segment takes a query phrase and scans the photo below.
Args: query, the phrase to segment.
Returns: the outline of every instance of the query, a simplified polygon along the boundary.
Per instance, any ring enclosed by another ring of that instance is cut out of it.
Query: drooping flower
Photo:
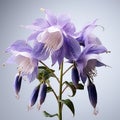
[[[59,65],[62,62],[64,57],[68,58],[66,59],[76,60],[79,56],[81,51],[80,48],[78,41],[77,41],[74,39],[76,30],[74,24],[73,24],[68,16],[69,15],[64,14],[57,17],[54,14],[47,10],[44,10],[46,16],[45,19],[41,18],[36,19],[34,23],[31,25],[25,27],[34,30],[34,34],[33,32],[28,38],[28,40],[33,40],[35,41],[34,50],[33,48],[33,53],[34,57],[38,59],[39,60],[46,60],[49,56],[51,53],[52,60],[52,64],[54,64],[58,61]]]
[[[12,55],[8,60],[7,62],[10,63],[17,63],[18,67],[18,74],[19,72],[21,76],[27,76],[30,82],[34,80],[37,74],[38,64],[38,60],[32,57],[32,50],[31,46],[30,46],[26,43],[27,42],[23,40],[19,40],[15,42],[5,51],[13,53],[12,54]]]
[[[105,64],[101,62],[99,54],[102,53],[106,52],[107,50],[104,46],[100,46],[93,44],[90,45],[84,48],[81,54],[76,62],[77,68],[81,78],[84,84],[86,81],[87,77],[91,78],[92,80],[95,75],[96,77],[97,72],[96,74],[96,67],[105,66],[106,66]]]

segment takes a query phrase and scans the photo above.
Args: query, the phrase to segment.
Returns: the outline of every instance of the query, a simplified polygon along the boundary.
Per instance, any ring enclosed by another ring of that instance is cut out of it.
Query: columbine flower
[[[27,42],[23,40],[19,40],[15,42],[7,49],[7,52],[11,52],[12,54],[12,55],[8,60],[7,62],[11,63],[15,63],[14,62],[18,64],[18,71],[22,77],[23,76],[25,76],[23,75],[27,76],[30,82],[35,79],[35,78],[37,74],[38,65],[38,61],[36,59],[32,57],[31,52],[32,54],[32,48],[26,43]]]
[[[75,35],[75,28],[74,24],[73,24],[68,16],[69,15],[61,15],[57,17],[54,14],[47,10],[44,10],[46,16],[45,19],[40,18],[35,20],[35,22],[31,25],[25,27],[28,28],[35,30],[34,31],[34,33],[29,36],[28,39],[29,40],[35,40],[35,44],[33,52],[34,57],[38,59],[39,60],[46,60],[49,56],[51,53],[52,60],[52,64],[55,64],[57,60],[60,65],[62,61],[63,61],[64,56],[65,57],[68,59],[74,60],[79,57],[80,53],[80,47],[78,41],[77,41],[74,39]]]
[[[94,68],[102,66],[106,66],[105,64],[100,61],[100,57],[99,54],[102,53],[106,52],[107,51],[105,47],[103,46],[98,46],[94,44],[90,45],[84,48],[84,49],[76,62],[77,68],[81,78],[84,84],[85,83],[88,76],[89,78],[93,79],[94,75],[95,77],[97,73],[96,74],[96,69]]]
[[[85,46],[89,44],[91,44],[102,45],[102,44],[98,37],[97,37],[91,32],[98,26],[100,25],[96,25],[96,20],[92,22],[92,23],[85,26],[80,33],[78,39],[77,37],[77,41],[79,41],[80,45]],[[102,25],[101,27],[103,28]]]

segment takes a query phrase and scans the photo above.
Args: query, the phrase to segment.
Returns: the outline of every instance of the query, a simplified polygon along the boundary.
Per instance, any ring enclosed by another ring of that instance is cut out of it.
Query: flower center
[[[61,48],[63,44],[63,37],[62,33],[60,29],[54,26],[53,26],[51,27],[50,27],[40,34],[38,35],[37,40],[39,42],[41,42],[45,44],[46,51],[47,50],[48,50],[52,52],[53,52]]]
[[[18,67],[18,72],[23,72],[25,74],[31,74],[32,73],[34,69],[34,65],[31,60],[30,58],[19,55],[18,57],[17,55],[16,62],[17,62],[19,66]]]
[[[89,60],[85,68],[84,69],[85,74],[88,75],[92,80],[93,78],[93,77],[97,76],[97,70],[95,68],[96,64],[96,60],[94,59],[90,60]]]

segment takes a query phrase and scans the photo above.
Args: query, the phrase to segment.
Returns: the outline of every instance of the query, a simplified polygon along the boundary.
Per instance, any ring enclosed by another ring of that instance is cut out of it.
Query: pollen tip
[[[30,111],[32,107],[30,106],[32,105],[28,105],[27,108],[28,111]]]
[[[41,106],[39,103],[37,106],[38,111],[39,109],[40,111]]]
[[[96,115],[100,112],[99,111],[98,108],[94,108],[93,114]]]
[[[19,99],[21,97],[17,94],[15,95],[16,99]]]
[[[44,8],[40,8],[40,11],[45,12],[45,9]]]

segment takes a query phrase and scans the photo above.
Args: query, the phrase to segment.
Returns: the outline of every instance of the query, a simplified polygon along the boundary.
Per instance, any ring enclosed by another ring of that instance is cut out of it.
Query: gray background
[[[4,54],[3,51],[14,41],[18,39],[26,39],[28,35],[31,31],[23,29],[19,27],[21,24],[26,25],[31,23],[34,19],[39,17],[43,17],[44,15],[40,10],[41,7],[49,9],[56,13],[69,13],[78,30],[79,30],[86,24],[92,21],[97,18],[99,19],[97,23],[105,27],[105,32],[101,28],[97,28],[94,32],[101,40],[104,45],[111,51],[111,53],[102,55],[102,60],[107,64],[111,66],[111,68],[101,68],[97,69],[98,71],[98,75],[95,79],[95,83],[97,88],[98,94],[98,105],[99,113],[96,117],[92,114],[93,110],[89,102],[87,92],[86,90],[82,91],[78,91],[76,96],[72,100],[74,103],[76,110],[76,115],[74,118],[68,108],[64,107],[63,114],[63,120],[89,120],[120,120],[120,103],[119,105],[120,99],[120,82],[119,78],[120,74],[119,70],[120,64],[120,56],[119,52],[120,40],[119,36],[120,36],[120,0],[58,0],[0,0],[0,120],[43,120],[50,118],[45,118],[42,112],[43,110],[47,110],[48,112],[55,113],[57,110],[57,104],[52,94],[50,94],[47,96],[45,104],[42,106],[40,111],[36,110],[36,106],[28,112],[27,107],[30,95],[32,91],[37,84],[37,81],[30,84],[27,81],[23,82],[19,100],[16,100],[14,93],[13,86],[13,81],[17,70],[15,65],[7,65],[6,67],[2,67],[2,63],[7,59],[9,55]],[[70,71],[65,77],[66,80],[70,81]],[[54,88],[57,90],[56,84],[55,80],[52,80]],[[65,94],[64,98],[66,98],[68,94],[72,93],[68,90]],[[56,117],[51,119],[52,120],[58,119]],[[48,64],[49,66],[49,62],[45,62]],[[67,69],[68,65],[65,66]],[[54,68],[58,67],[56,65]]]

